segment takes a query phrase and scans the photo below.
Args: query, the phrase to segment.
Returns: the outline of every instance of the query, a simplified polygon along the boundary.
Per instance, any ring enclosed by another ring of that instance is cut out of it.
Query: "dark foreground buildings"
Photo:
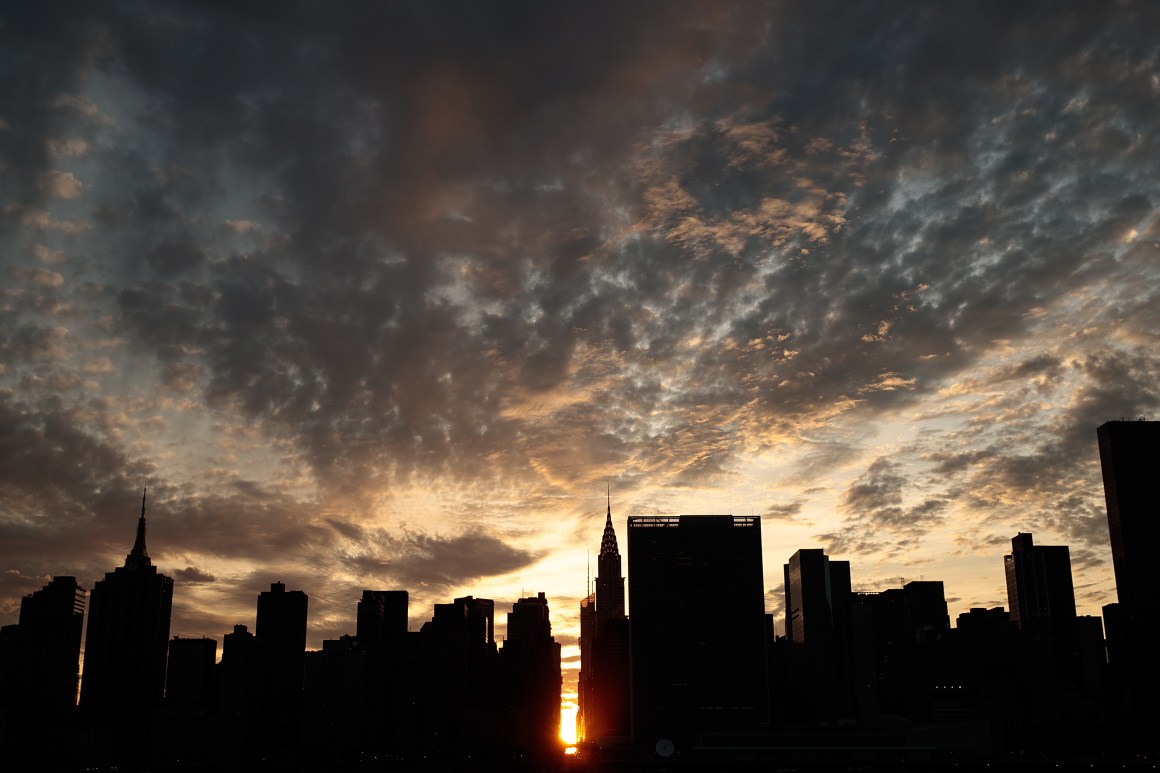
[[[1003,564],[1010,608],[970,609],[950,628],[943,583],[921,579],[876,592],[854,591],[850,565],[815,549],[798,550],[785,564],[785,636],[776,636],[765,609],[759,518],[729,516],[632,517],[628,521],[629,610],[625,608],[624,578],[610,505],[606,514],[594,591],[581,602],[580,727],[595,769],[641,769],[678,762],[683,770],[768,769],[776,763],[803,769],[907,769],[1048,758],[1150,765],[1157,750],[1157,581],[1149,553],[1160,518],[1150,476],[1160,462],[1158,424],[1114,421],[1098,429],[1119,601],[1104,607],[1104,620],[1077,615],[1068,547],[1036,544],[1031,534],[1016,534]],[[220,664],[213,639],[167,638],[173,584],[153,566],[145,546],[144,507],[132,551],[92,592],[80,711],[73,710],[85,593],[73,578],[59,577],[23,601],[19,623],[0,628],[0,765],[32,759],[71,770],[87,765],[232,767],[454,769],[554,769],[557,764],[561,656],[544,594],[520,598],[508,614],[507,639],[495,635],[495,602],[467,595],[436,606],[431,620],[412,632],[406,591],[366,590],[358,601],[356,634],[325,641],[321,650],[306,653],[307,595],[276,583],[258,597],[256,634],[242,624],[224,637]]]
[[[706,733],[731,731],[768,724],[767,651],[759,517],[719,515],[691,516],[670,517],[637,516],[628,518],[629,590],[631,652],[632,737],[636,743],[681,748]]]

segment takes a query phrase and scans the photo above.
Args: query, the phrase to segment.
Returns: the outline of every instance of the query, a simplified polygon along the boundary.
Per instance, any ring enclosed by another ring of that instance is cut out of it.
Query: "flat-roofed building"
[[[678,516],[635,516],[628,519],[628,560],[632,736],[637,742],[658,743],[662,755],[671,741],[678,749],[703,733],[744,730],[768,723],[769,714],[760,520],[759,516],[686,515]]]

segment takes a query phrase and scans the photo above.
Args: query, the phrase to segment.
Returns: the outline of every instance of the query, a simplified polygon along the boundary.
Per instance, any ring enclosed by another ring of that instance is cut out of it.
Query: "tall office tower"
[[[417,641],[421,642],[417,657],[419,691],[412,710],[413,736],[419,736],[422,744],[443,750],[465,747],[475,743],[490,743],[489,738],[497,732],[494,705],[495,675],[494,600],[465,596],[445,604],[435,604],[433,619],[421,628]]]
[[[625,604],[621,557],[613,524],[609,498],[599,554],[595,594],[591,598],[595,608],[588,607],[589,623],[585,631],[582,607],[582,670],[584,698],[583,715],[584,737],[592,739],[604,737],[628,737],[631,731],[629,696],[629,625],[624,613]]]
[[[662,754],[691,741],[698,733],[741,729],[769,723],[766,659],[765,617],[759,516],[700,515],[667,517],[635,516],[628,518],[628,542],[631,657],[631,718],[633,739],[655,745]]]
[[[405,652],[408,633],[409,595],[406,590],[364,590],[357,605],[356,652],[327,654],[322,661],[341,663],[346,674],[361,669],[359,684],[347,701],[355,703],[360,717],[360,727],[353,728],[365,749],[383,752],[404,733],[405,719],[411,708],[406,685]],[[351,665],[361,661],[361,665]]]
[[[522,598],[515,603],[507,619],[507,634],[501,654],[505,716],[504,728],[508,745],[538,753],[549,753],[559,748],[560,738],[561,659],[559,644],[552,638],[549,607],[544,593],[540,592],[536,597]]]
[[[73,577],[54,577],[50,583],[22,600],[18,625],[6,627],[8,638],[5,655],[6,666],[0,685],[0,718],[4,728],[0,744],[8,754],[18,753],[30,759],[61,761],[59,753],[65,746],[70,732],[78,685],[79,658],[86,594]]]
[[[1068,546],[1035,546],[1031,534],[1019,533],[1012,539],[1012,553],[1004,558],[1010,615],[1017,628],[1022,629],[1040,623],[1074,620],[1076,612]]]
[[[34,715],[57,716],[70,713],[76,707],[79,678],[79,657],[86,598],[86,592],[72,576],[58,576],[40,590],[22,598],[19,620],[21,635],[28,657],[22,666],[37,689],[30,710]]]
[[[1160,574],[1154,565],[1156,548],[1160,543],[1160,497],[1157,493],[1156,477],[1160,469],[1160,421],[1111,421],[1100,426],[1097,431],[1118,600],[1116,630],[1109,626],[1109,645],[1114,638],[1122,664],[1113,666],[1125,683],[1130,686],[1137,727],[1143,732],[1142,739],[1154,747],[1160,738],[1160,661],[1153,654],[1160,637]]]
[[[832,561],[821,549],[802,549],[794,553],[783,567],[786,598],[786,636],[789,646],[792,674],[790,720],[807,723],[832,723],[840,719],[851,719],[855,717],[853,646],[851,612],[851,578],[849,561]]]
[[[363,648],[369,651],[378,650],[403,639],[408,629],[409,596],[406,590],[364,590],[357,607],[356,637]]]
[[[578,675],[577,688],[577,697],[578,707],[576,721],[576,736],[579,741],[597,737],[590,730],[590,715],[594,707],[592,692],[593,645],[596,634],[596,598],[594,593],[589,593],[580,603],[580,639],[581,667]]]
[[[1012,540],[1012,553],[1004,557],[1010,616],[1017,631],[1017,648],[1020,667],[1017,674],[1026,717],[1032,722],[1052,721],[1060,716],[1062,691],[1077,687],[1082,679],[1082,667],[1078,652],[1077,619],[1068,546],[1035,546],[1031,533],[1019,533]]]
[[[307,623],[308,595],[302,591],[288,591],[282,582],[271,583],[271,590],[259,593],[255,633],[258,657],[258,683],[261,718],[267,730],[286,734],[294,742],[300,725]]]
[[[598,558],[598,571],[596,581],[596,606],[598,633],[601,625],[610,620],[625,618],[624,578],[622,574],[622,562],[612,521],[609,497],[607,505],[607,515]]]
[[[123,565],[106,574],[91,591],[79,709],[89,725],[108,732],[109,750],[114,759],[139,759],[143,754],[144,732],[153,713],[163,700],[174,580],[157,572],[146,550],[145,500],[144,495],[135,542]]]

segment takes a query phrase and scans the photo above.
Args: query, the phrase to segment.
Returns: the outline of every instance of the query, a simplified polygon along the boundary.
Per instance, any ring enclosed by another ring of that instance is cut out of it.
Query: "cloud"
[[[941,522],[950,502],[944,497],[930,497],[909,506],[904,500],[904,494],[910,483],[902,473],[901,464],[880,456],[872,462],[864,473],[848,486],[839,507],[846,515],[841,530],[820,535],[831,554],[882,554],[895,556],[914,549],[921,544],[922,537]]]
[[[190,566],[183,569],[174,570],[172,574],[175,580],[181,583],[193,585],[211,583],[217,579],[211,574],[205,572],[195,567]]]
[[[361,574],[389,578],[395,583],[404,587],[421,587],[445,590],[466,585],[473,581],[509,573],[528,566],[541,557],[531,552],[513,546],[493,536],[476,531],[468,531],[451,537],[409,532],[397,536],[379,533],[372,543],[376,548],[372,554],[348,555],[343,560],[348,562]]]
[[[50,197],[60,199],[74,199],[81,195],[84,187],[80,180],[75,177],[71,172],[64,172],[52,170],[42,174],[40,182],[41,187]]]
[[[763,517],[774,519],[791,519],[801,512],[803,503],[800,499],[792,502],[775,504],[768,506],[763,514]]]
[[[766,515],[816,528],[831,548],[889,561],[964,529],[1003,533],[1022,519],[1094,551],[1103,538],[1092,427],[1108,417],[1156,413],[1158,365],[1156,63],[1152,43],[1138,35],[1158,22],[1151,6],[856,8],[641,3],[582,8],[531,2],[484,8],[472,3],[218,8],[162,2],[150,15],[117,5],[0,13],[7,115],[0,134],[3,289],[0,293],[0,503],[7,558],[24,578],[53,572],[52,562],[99,575],[124,555],[126,504],[144,478],[156,493],[158,557],[217,578],[234,610],[245,609],[273,572],[328,578],[316,605],[334,631],[358,576],[450,588],[531,568],[557,551],[550,522],[609,478],[650,504],[751,486],[755,457],[786,459],[756,485],[783,487]],[[408,533],[392,502],[417,490],[466,502]],[[496,491],[511,501],[523,533],[485,506]]]

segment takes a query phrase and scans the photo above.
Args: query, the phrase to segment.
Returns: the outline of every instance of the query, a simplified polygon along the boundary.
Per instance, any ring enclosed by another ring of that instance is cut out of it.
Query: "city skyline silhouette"
[[[507,609],[544,592],[560,652],[565,716],[579,711],[583,621],[617,631],[597,648],[614,674],[631,623],[595,618],[602,531],[611,504],[626,579],[628,519],[717,513],[760,518],[763,603],[776,636],[787,636],[786,565],[797,551],[822,550],[857,595],[942,581],[949,618],[1010,605],[1003,562],[1017,534],[1033,535],[1033,547],[1068,546],[1077,617],[1100,617],[1120,585],[1130,597],[1110,619],[1139,632],[1138,563],[1111,540],[1096,426],[1160,414],[1160,246],[1158,9],[1154,3],[805,3],[783,0],[719,4],[684,0],[563,4],[522,0],[322,4],[83,3],[64,0],[0,6],[0,371],[0,626],[17,625],[25,598],[68,576],[91,597],[134,544],[133,504],[148,486],[148,561],[174,585],[168,640],[257,636],[256,599],[276,583],[307,595],[306,650],[357,634],[363,592],[406,592],[412,633],[457,598],[492,600],[496,646],[507,639]],[[914,601],[898,593],[850,612],[882,637],[869,621]],[[206,645],[180,644],[180,659],[195,671]],[[894,683],[879,705],[905,705]],[[363,610],[395,606],[373,593]]]
[[[1152,526],[1151,466],[1160,455],[1160,422],[1120,422],[1101,424],[1098,435],[1111,534],[1123,590],[1103,607],[1103,618],[1077,614],[1069,547],[1037,545],[1029,532],[1015,535],[1003,563],[1009,608],[973,608],[952,627],[942,581],[917,580],[876,592],[853,592],[850,562],[835,560],[820,549],[799,549],[785,563],[785,634],[780,637],[764,602],[760,517],[727,515],[631,516],[626,520],[628,572],[624,577],[609,492],[594,593],[582,600],[578,713],[563,712],[561,645],[554,640],[547,594],[517,600],[507,617],[507,637],[496,646],[494,600],[469,596],[435,606],[430,621],[410,631],[407,590],[364,590],[357,606],[357,631],[306,649],[309,596],[278,581],[258,595],[255,632],[235,624],[218,661],[216,639],[169,637],[175,583],[155,568],[148,553],[145,492],[131,551],[92,591],[81,643],[86,590],[64,575],[22,600],[19,624],[0,627],[0,753],[12,761],[60,770],[89,765],[165,765],[337,763],[467,764],[555,769],[570,753],[581,768],[680,759],[690,765],[729,767],[758,759],[829,765],[959,764],[1008,757],[1148,760],[1157,750],[1157,678],[1147,644],[1157,624],[1149,606],[1158,581],[1138,565],[1136,541]]]

